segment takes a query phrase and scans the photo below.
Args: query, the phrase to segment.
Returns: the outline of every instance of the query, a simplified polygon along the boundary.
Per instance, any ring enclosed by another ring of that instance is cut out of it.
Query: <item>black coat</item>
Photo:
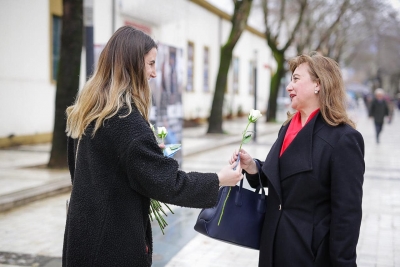
[[[268,185],[268,196],[266,217],[263,227],[259,259],[259,266],[267,267],[317,266],[321,267],[336,266],[356,266],[356,247],[358,240],[362,214],[362,189],[365,166],[364,159],[364,142],[360,133],[348,125],[330,126],[324,122],[322,116],[318,113],[311,121],[304,126],[279,159],[279,153],[289,124],[281,128],[277,140],[272,147],[266,159],[262,164],[262,183]],[[258,176],[248,176],[249,184],[255,188],[258,184]]]
[[[377,124],[383,124],[384,122],[384,117],[389,115],[389,109],[387,104],[385,100],[377,100],[375,97],[371,104],[369,112],[369,116],[374,118],[374,122]]]
[[[211,207],[216,204],[219,186],[218,176],[214,173],[186,173],[178,169],[178,164],[176,160],[164,157],[148,124],[135,108],[128,117],[121,118],[117,115],[105,121],[104,125],[98,130],[92,139],[91,135],[92,125],[88,127],[79,144],[76,163],[75,159],[77,141],[70,139],[68,155],[70,172],[73,184],[64,237],[63,258],[63,266],[85,267],[114,266],[122,267],[127,266],[144,267],[151,266],[153,249],[151,227],[149,216],[150,198],[164,202],[182,206],[200,208]],[[118,114],[126,114],[126,110]]]

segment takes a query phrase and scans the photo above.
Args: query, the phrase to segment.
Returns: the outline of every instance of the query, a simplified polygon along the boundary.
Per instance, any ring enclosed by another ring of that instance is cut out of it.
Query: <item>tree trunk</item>
[[[66,119],[65,112],[66,108],[72,104],[75,96],[79,88],[79,79],[81,60],[81,54],[83,39],[83,0],[63,0],[63,10],[60,57],[59,67],[57,79],[57,84],[55,104],[55,112],[52,145],[51,153],[48,168],[67,168],[67,138],[65,133],[66,125]]]
[[[268,12],[269,12],[267,0],[263,0],[262,2],[264,13],[264,18],[266,29],[266,34],[265,34],[267,43],[270,48],[277,63],[277,68],[276,72],[271,79],[270,91],[270,95],[268,101],[266,121],[269,122],[275,122],[276,120],[277,103],[276,103],[280,85],[282,77],[284,77],[285,73],[284,65],[285,59],[285,54],[286,50],[290,47],[296,36],[302,23],[308,0],[298,0],[300,7],[298,18],[296,23],[294,27],[288,34],[289,38],[283,46],[282,48],[278,48],[278,42],[281,31],[277,31],[274,35],[270,29],[275,28],[268,24]],[[286,17],[290,15],[285,13],[285,6],[282,1],[280,16],[280,20],[284,21]],[[292,20],[292,17],[289,18]]]
[[[277,100],[278,94],[281,81],[285,74],[284,64],[285,62],[284,53],[286,52],[282,51],[274,51],[274,57],[277,63],[277,70],[273,76],[272,75],[270,86],[270,95],[268,101],[266,120],[268,122],[276,122]]]
[[[221,47],[220,62],[214,94],[210,115],[207,122],[209,123],[207,133],[223,133],[222,125],[223,117],[223,107],[225,90],[226,90],[228,72],[232,58],[233,50],[235,46],[246,26],[252,3],[252,0],[245,0],[241,1],[235,1],[235,6],[234,13],[231,20],[232,26],[229,38],[225,45]]]
[[[224,45],[221,49],[220,60],[220,64],[216,82],[216,84],[210,117],[209,116],[208,122],[209,124],[207,133],[223,133],[222,125],[223,117],[223,105],[224,101],[225,89],[227,85],[227,79],[228,73],[232,58],[232,49]]]

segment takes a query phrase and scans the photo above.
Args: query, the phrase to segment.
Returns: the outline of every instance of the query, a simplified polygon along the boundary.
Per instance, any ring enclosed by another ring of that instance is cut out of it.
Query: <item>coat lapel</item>
[[[282,127],[279,133],[278,137],[276,141],[271,148],[270,152],[269,152],[265,161],[262,168],[263,173],[267,176],[269,183],[273,186],[279,197],[279,198],[281,202],[281,191],[279,167],[279,156],[283,141],[289,125],[289,122],[287,125],[283,126]]]
[[[288,177],[297,173],[313,170],[312,161],[313,135],[314,135],[316,122],[321,113],[317,113],[315,117],[310,120],[299,132],[292,142],[285,151],[282,155],[280,165],[280,176],[282,180]]]
[[[304,127],[297,135],[282,155],[281,160],[279,156],[283,141],[288,128],[289,124],[283,126],[276,141],[272,147],[263,165],[262,170],[267,177],[270,183],[276,191],[281,201],[281,182],[280,180],[297,173],[312,170],[312,148],[313,134],[321,128],[323,124],[315,122],[322,120],[320,113],[319,113],[307,123]]]

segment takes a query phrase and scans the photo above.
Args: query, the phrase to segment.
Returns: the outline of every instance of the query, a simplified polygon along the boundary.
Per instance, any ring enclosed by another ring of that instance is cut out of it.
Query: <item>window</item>
[[[249,64],[249,94],[252,95],[254,94],[255,76],[254,74],[255,68],[255,66],[254,61],[250,61]]]
[[[239,59],[238,57],[234,57],[233,60],[233,92],[236,94],[240,93],[239,92]]]
[[[194,91],[194,43],[190,42],[188,42],[187,53],[187,81],[186,90],[190,92],[193,91]]]
[[[204,92],[208,92],[210,91],[209,84],[209,49],[208,47],[204,47],[204,55],[203,61],[204,59],[203,66],[203,90]]]
[[[53,15],[52,18],[52,79],[56,81],[57,79],[59,62],[60,58],[61,38],[61,29],[62,23],[61,18],[62,17]]]

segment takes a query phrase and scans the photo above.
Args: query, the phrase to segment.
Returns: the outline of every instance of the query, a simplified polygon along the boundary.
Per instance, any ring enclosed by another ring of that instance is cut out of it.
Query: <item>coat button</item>
[[[279,210],[281,210],[281,203],[279,206]]]

